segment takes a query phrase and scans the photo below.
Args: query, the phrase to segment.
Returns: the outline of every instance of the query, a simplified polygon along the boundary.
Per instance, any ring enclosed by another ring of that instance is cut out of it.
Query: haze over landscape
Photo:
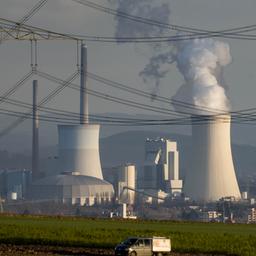
[[[48,3],[37,13],[31,19],[28,23],[33,25],[75,34],[110,35],[120,35],[122,30],[125,35],[152,35],[162,33],[143,25],[135,31],[136,24],[130,22],[129,31],[119,29],[127,23],[117,23],[123,19],[116,20],[112,17],[92,9],[88,9],[69,1],[53,1]],[[89,70],[95,73],[130,86],[151,92],[155,90],[155,84],[156,74],[153,78],[148,76],[147,83],[144,83],[140,73],[147,65],[150,59],[155,53],[153,44],[144,46],[140,44],[102,44],[95,42],[87,42],[89,51]],[[160,12],[165,10],[165,15],[160,19],[182,25],[199,26],[203,29],[221,29],[238,26],[242,24],[252,24],[253,17],[254,2],[250,1],[244,5],[239,1],[232,1],[231,5],[229,1],[220,2],[216,1],[201,1],[197,0],[192,2],[184,1],[174,1],[168,2],[168,13],[166,8],[161,9],[159,2],[155,11]],[[256,78],[254,73],[255,61],[253,57],[253,42],[227,39],[222,40],[230,45],[230,52],[232,56],[232,63],[225,67],[225,83],[229,88],[227,92],[231,102],[232,110],[246,109],[252,107],[254,103],[255,83]],[[48,72],[64,79],[75,70],[76,60],[76,43],[61,41],[40,41],[38,49],[39,53],[38,60],[39,69]],[[6,90],[30,70],[29,52],[30,44],[26,42],[9,41],[1,45],[2,62],[0,62],[2,91]],[[174,64],[164,64],[159,71],[157,81],[158,85],[157,94],[166,95],[170,98],[174,95],[183,81],[182,77]],[[119,113],[131,115],[145,114],[152,115],[150,112],[126,107],[122,105],[113,103],[90,96],[90,108],[92,113]],[[27,121],[1,139],[1,149],[6,149],[12,151],[23,150],[12,143],[13,138],[22,138],[22,142],[30,138],[31,123]],[[17,20],[25,14],[32,2],[25,0],[22,4],[13,0],[1,3],[0,15],[4,18]],[[78,93],[68,88],[51,102],[49,106],[77,112],[79,105],[76,100]],[[233,125],[233,141],[242,144],[256,145],[256,140],[254,135],[254,125]],[[57,143],[56,126],[42,123],[40,125],[41,146]],[[117,96],[137,99],[135,96],[103,86],[95,81],[89,80],[89,87],[107,93],[113,93]],[[30,83],[26,83],[24,87],[15,93],[14,98],[30,103],[32,94]],[[39,97],[43,98],[54,85],[47,81],[39,80]],[[102,136],[129,129],[108,127],[101,128]],[[190,133],[190,127],[172,126],[168,130],[177,133]],[[1,129],[5,128],[12,120],[8,117],[2,115]],[[145,0],[140,2],[133,10],[129,9],[133,15],[145,5]],[[170,56],[168,46],[164,46],[157,52]],[[159,106],[165,106],[165,103],[153,102],[139,98],[143,102]],[[120,6],[120,8],[132,8],[132,3],[128,6]],[[111,1],[111,7],[115,6],[115,1]],[[13,109],[13,105],[7,107]],[[163,1],[163,5],[167,3]],[[76,13],[75,17],[72,13]]]
[[[0,215],[0,255],[93,255],[138,256],[235,255],[247,256],[256,255],[256,107],[255,103],[256,87],[256,57],[255,53],[256,27],[255,16],[256,0],[72,0],[3,0],[0,4]]]

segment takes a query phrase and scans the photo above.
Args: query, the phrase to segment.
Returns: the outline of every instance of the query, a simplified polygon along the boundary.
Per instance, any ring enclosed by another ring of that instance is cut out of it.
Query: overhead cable
[[[48,0],[41,0],[27,13],[15,24],[8,29],[10,30],[6,30],[6,35],[2,35],[0,39],[0,44],[13,32],[15,32],[33,16],[46,4]]]
[[[63,81],[61,85],[59,86],[54,90],[46,97],[39,102],[38,106],[42,106],[46,104],[59,94],[60,92],[68,86],[68,84],[72,82],[78,75],[79,74],[77,70],[76,72],[71,75],[67,80]],[[10,132],[26,119],[26,117],[25,116],[20,118],[11,124],[0,132],[0,138],[4,136]],[[27,116],[31,115],[32,109],[31,111],[27,113]]]

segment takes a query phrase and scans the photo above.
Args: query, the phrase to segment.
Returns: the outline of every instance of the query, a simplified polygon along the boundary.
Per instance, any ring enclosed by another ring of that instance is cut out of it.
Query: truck
[[[115,256],[165,256],[170,255],[171,249],[171,241],[169,238],[163,237],[129,237],[115,247]]]

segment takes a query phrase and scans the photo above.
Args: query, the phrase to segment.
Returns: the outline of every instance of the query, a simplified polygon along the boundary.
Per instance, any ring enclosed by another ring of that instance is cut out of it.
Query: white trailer
[[[153,237],[152,240],[152,252],[155,253],[164,253],[168,252],[168,254],[171,250],[171,240],[169,238],[161,237]]]

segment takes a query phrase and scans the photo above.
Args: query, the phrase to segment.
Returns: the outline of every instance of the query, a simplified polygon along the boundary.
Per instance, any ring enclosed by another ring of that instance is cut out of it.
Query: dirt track
[[[86,255],[93,256],[106,255],[108,256],[113,255],[113,250],[109,249],[105,249],[77,248],[61,247],[49,246],[41,246],[35,245],[37,246],[29,245],[25,246],[21,245],[2,245],[4,244],[0,245],[0,255],[11,256],[17,255],[28,256],[35,255],[39,256],[52,255],[58,256],[56,255]]]
[[[10,245],[0,244],[0,256],[30,256],[34,255],[41,256],[53,255],[58,256],[64,255],[69,256],[73,255],[86,256],[98,256],[103,255],[110,256],[114,255],[114,250],[110,249],[87,248],[81,248],[65,247],[45,246],[41,246],[35,245],[37,246],[29,245],[25,246],[21,245]],[[186,253],[182,254],[178,253],[173,253],[170,255],[175,256],[215,256],[212,254],[190,254]],[[220,256],[225,256],[223,255],[217,255]]]

